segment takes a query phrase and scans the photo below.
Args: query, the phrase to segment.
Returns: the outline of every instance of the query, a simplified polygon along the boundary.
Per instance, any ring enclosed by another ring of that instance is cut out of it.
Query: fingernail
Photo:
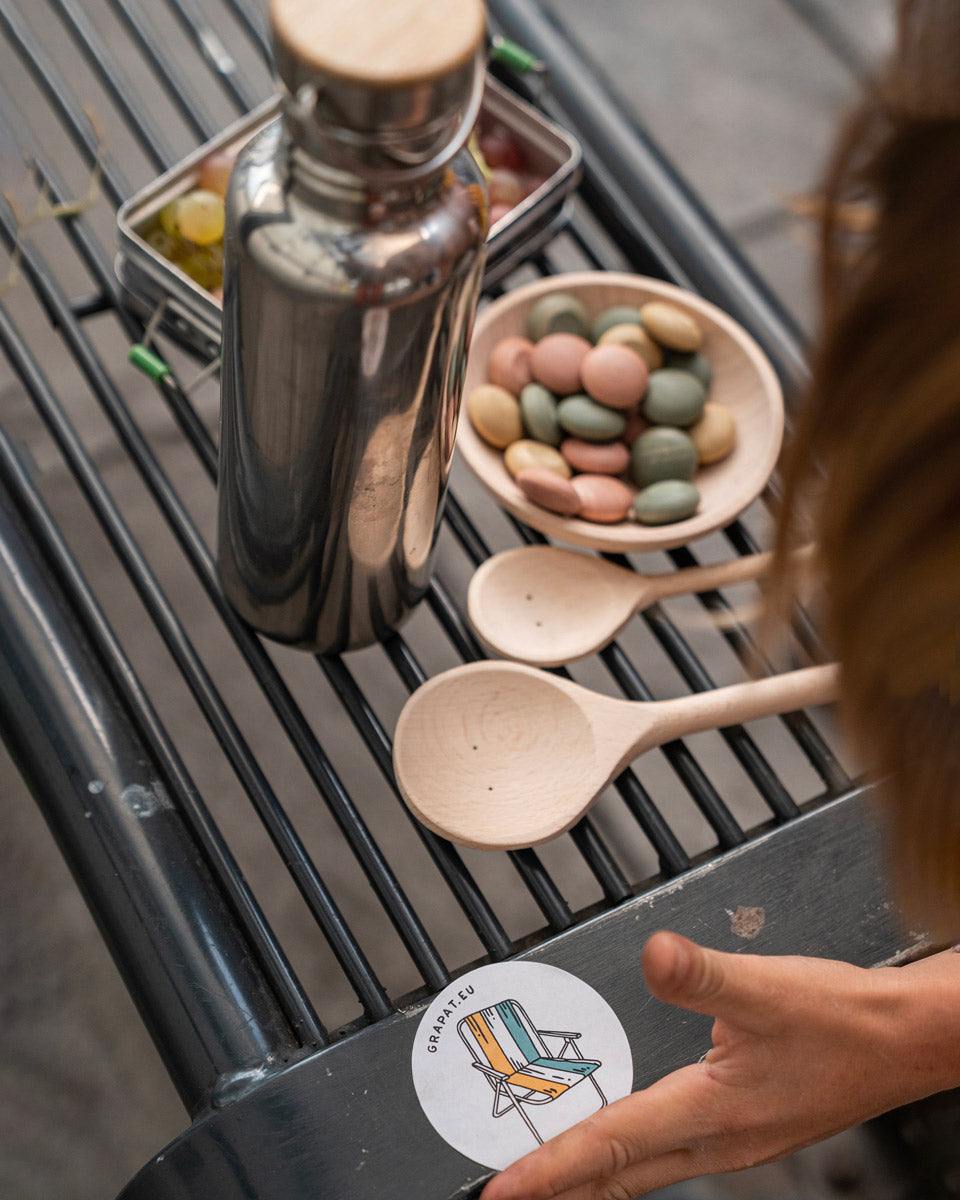
[[[673,979],[676,984],[682,985],[688,978],[692,965],[691,947],[687,941],[678,937],[674,943]]]
[[[510,1190],[508,1184],[505,1188],[501,1183],[503,1176],[498,1175],[488,1182],[480,1196],[479,1200],[510,1200]]]

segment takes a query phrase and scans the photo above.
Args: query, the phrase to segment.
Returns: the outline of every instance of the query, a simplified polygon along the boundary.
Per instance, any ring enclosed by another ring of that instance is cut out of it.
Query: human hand
[[[661,1000],[714,1017],[713,1046],[701,1062],[677,1070],[648,1088],[617,1101],[518,1161],[488,1184],[480,1200],[628,1200],[682,1180],[770,1162],[898,1105],[959,1082],[956,1050],[945,1053],[944,1036],[957,1033],[957,994],[960,987],[960,955],[940,955],[912,967],[867,970],[831,960],[728,954],[705,949],[677,935],[661,932],[649,939],[642,956],[648,989]]]

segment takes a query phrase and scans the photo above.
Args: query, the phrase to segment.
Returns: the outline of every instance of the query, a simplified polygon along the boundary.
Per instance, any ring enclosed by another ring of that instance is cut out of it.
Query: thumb
[[[725,953],[705,948],[677,934],[662,931],[653,935],[645,945],[642,957],[644,975],[649,991],[662,1001],[707,1015],[732,1019],[755,1017],[769,1006],[772,988],[765,960],[756,956]]]

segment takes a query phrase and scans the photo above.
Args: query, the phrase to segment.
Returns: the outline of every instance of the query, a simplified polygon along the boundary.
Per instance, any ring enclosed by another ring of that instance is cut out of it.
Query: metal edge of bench
[[[189,1113],[207,1108],[214,1090],[237,1078],[256,1077],[303,1052],[213,871],[175,801],[175,790],[143,738],[38,543],[5,487],[0,486],[0,731],[53,834]]]

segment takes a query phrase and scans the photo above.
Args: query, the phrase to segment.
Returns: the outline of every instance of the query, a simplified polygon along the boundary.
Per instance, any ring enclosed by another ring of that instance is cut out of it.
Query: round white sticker
[[[605,1105],[630,1093],[633,1081],[632,1053],[623,1027],[609,1004],[590,986],[564,970],[540,963],[514,962],[484,966],[457,979],[430,1004],[419,1025],[412,1053],[413,1082],[423,1111],[440,1136],[463,1155],[483,1165],[499,1170]]]

